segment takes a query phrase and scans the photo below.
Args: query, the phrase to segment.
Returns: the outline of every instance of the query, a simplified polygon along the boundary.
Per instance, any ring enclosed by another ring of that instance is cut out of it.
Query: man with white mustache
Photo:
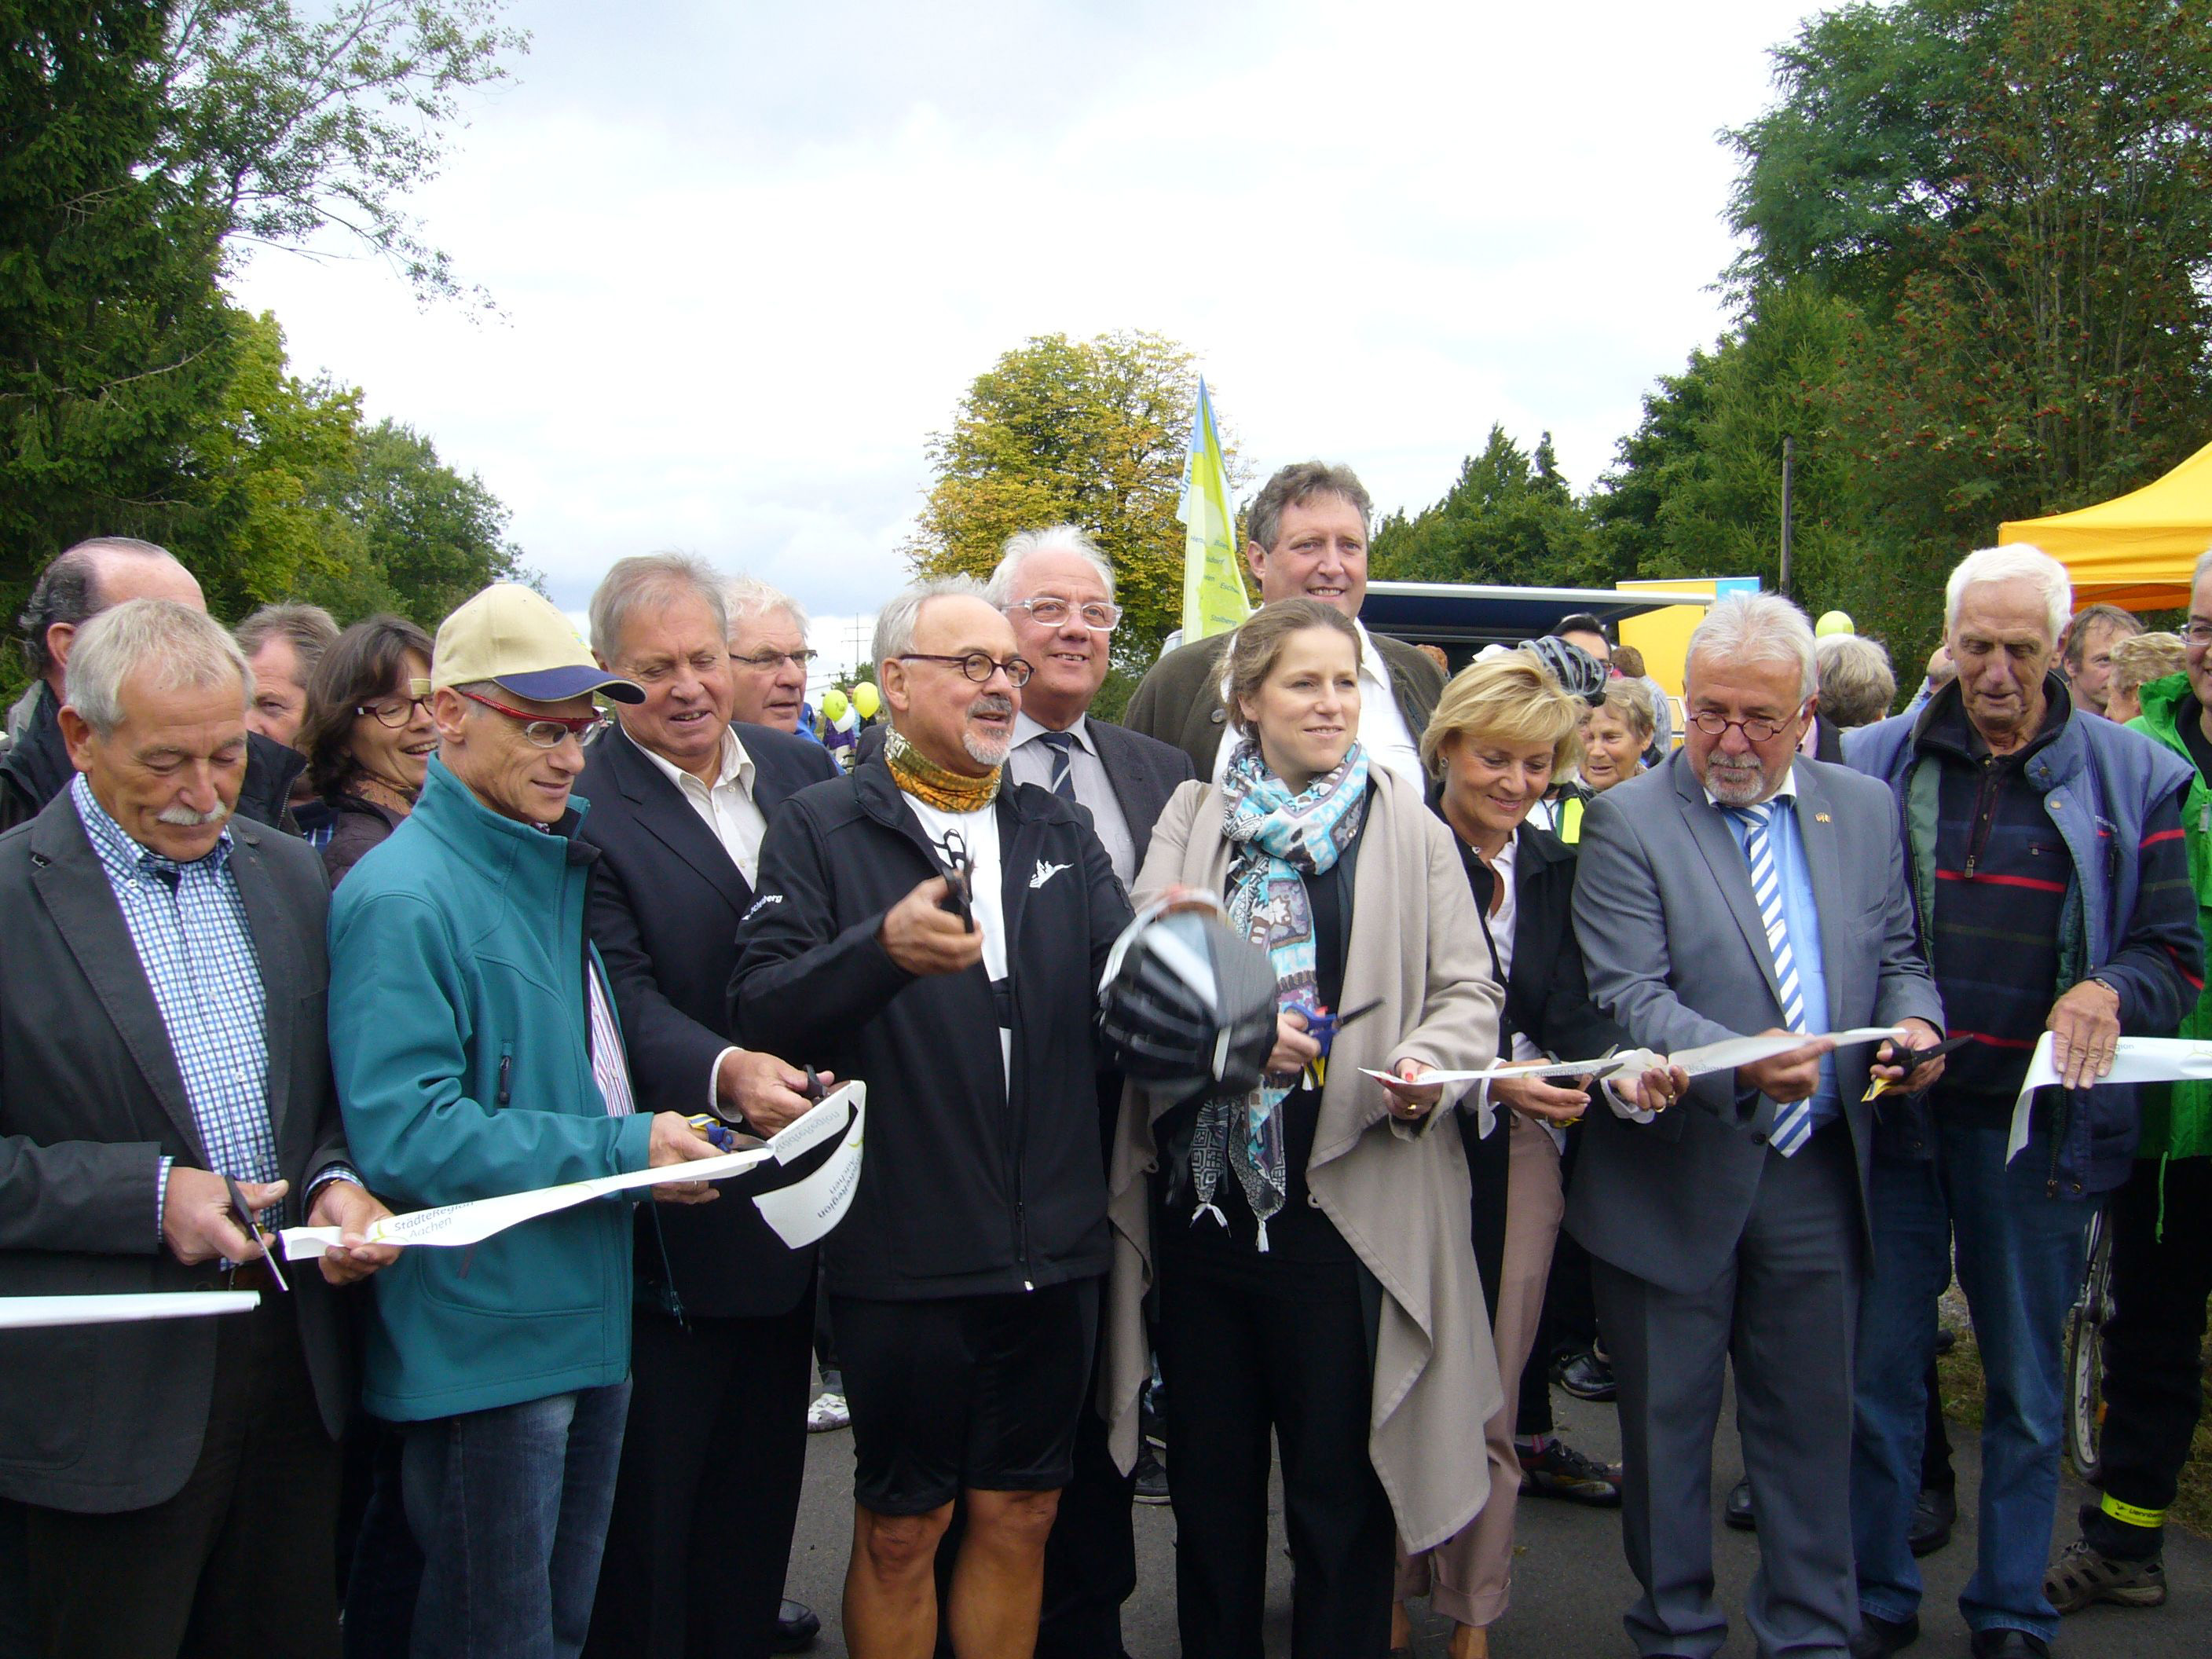
[[[857,1659],[929,1653],[939,1626],[933,1562],[957,1497],[967,1507],[946,1619],[963,1659],[1030,1655],[1036,1640],[1044,1553],[1089,1392],[1102,1277],[1110,1261],[1099,1133],[1094,986],[1130,910],[1100,841],[1073,803],[1004,775],[1030,662],[1017,653],[1014,629],[970,578],[949,578],[908,588],[878,613],[873,654],[891,728],[881,762],[799,793],[769,823],[731,988],[735,1040],[791,1054],[869,1085],[867,1148],[850,1211],[822,1252],[854,1435],[856,1524],[844,1595],[844,1637]]]

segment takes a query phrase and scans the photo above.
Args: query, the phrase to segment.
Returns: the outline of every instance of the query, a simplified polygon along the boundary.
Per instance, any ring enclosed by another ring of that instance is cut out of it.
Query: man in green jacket
[[[2202,1346],[2212,1283],[2212,1083],[2179,1082],[2141,1092],[2141,1136],[2130,1180],[2114,1194],[2110,1212],[2114,1313],[2103,1336],[2105,1420],[2100,1449],[2104,1488],[2101,1501],[2081,1510],[2081,1534],[2048,1571],[2044,1592],[2062,1614],[2101,1601],[2132,1607],[2158,1606],[2167,1598],[2162,1561],[2163,1526],[2202,1407]],[[2185,672],[2141,686],[2142,715],[2129,725],[2191,762],[2197,771],[2184,803],[2183,830],[2201,925],[2212,936],[2212,553],[2196,565],[2185,637]],[[2183,1038],[2212,1038],[2212,996],[2199,996],[2178,1030]]]
[[[414,811],[349,875],[331,910],[330,1034],[333,1067],[358,1170],[399,1211],[449,1205],[715,1155],[682,1113],[636,1114],[610,990],[584,926],[592,849],[573,835],[586,802],[569,799],[597,714],[591,694],[636,702],[641,689],[599,668],[560,612],[529,589],[499,584],[462,605],[438,630],[430,693],[441,744]],[[629,1395],[631,1234],[628,1204],[601,1201],[528,1222],[465,1249],[412,1249],[381,1275],[365,1355],[365,1406],[403,1430],[404,1507],[426,1560],[412,1627],[414,1658],[500,1651],[573,1656],[581,1649],[592,1604]],[[714,1196],[712,1188],[681,1182],[654,1188],[655,1197],[694,1201]]]

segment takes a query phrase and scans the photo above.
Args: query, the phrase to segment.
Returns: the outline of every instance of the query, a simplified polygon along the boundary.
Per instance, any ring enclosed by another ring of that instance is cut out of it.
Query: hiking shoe
[[[846,1398],[842,1394],[826,1389],[813,1401],[808,1410],[806,1425],[809,1434],[842,1430],[850,1425],[850,1413]]]
[[[1609,1362],[1586,1350],[1567,1357],[1554,1370],[1554,1379],[1561,1388],[1576,1398],[1594,1403],[1615,1400],[1618,1388]]]
[[[1918,1494],[1911,1516],[1908,1534],[1908,1547],[1915,1559],[1936,1552],[1948,1544],[1957,1516],[1957,1503],[1954,1491],[1924,1489]]]
[[[1135,1502],[1159,1506],[1170,1502],[1170,1490],[1167,1473],[1149,1443],[1140,1443],[1138,1457],[1133,1468]]]
[[[2153,1607],[2163,1604],[2168,1596],[2161,1559],[2132,1561],[2108,1556],[2082,1539],[2069,1546],[2046,1571],[2043,1591],[2057,1612],[2067,1615],[2101,1601],[2125,1607]]]
[[[1554,1436],[1540,1452],[1516,1447],[1522,1471],[1520,1492],[1524,1496],[1550,1497],[1594,1507],[1619,1508],[1622,1501],[1620,1466],[1605,1464],[1578,1452]]]

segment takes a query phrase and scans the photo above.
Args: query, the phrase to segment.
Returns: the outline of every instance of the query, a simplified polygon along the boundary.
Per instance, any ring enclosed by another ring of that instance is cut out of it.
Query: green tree
[[[144,167],[163,141],[169,114],[160,91],[162,10],[132,0],[36,0],[9,8],[0,26],[0,597],[11,617],[34,569],[63,544],[98,530],[119,530],[168,512],[187,496],[194,482],[181,463],[208,410],[222,404],[234,370],[235,333],[215,282],[222,224],[181,184]]]
[[[1482,453],[1466,458],[1454,486],[1438,502],[1409,517],[1401,511],[1386,516],[1375,532],[1371,564],[1376,576],[1397,580],[1531,585],[1579,585],[1600,575],[1603,552],[1591,518],[1559,471],[1549,434],[1544,434],[1533,453],[1522,451],[1499,425],[1492,425]]]
[[[501,54],[527,51],[528,35],[500,27],[501,0],[336,0],[310,16],[290,0],[180,0],[172,9],[161,86],[172,112],[166,140],[151,158],[154,174],[184,188],[218,215],[233,242],[302,249],[328,231],[391,262],[425,300],[463,294],[448,255],[425,241],[422,224],[404,211],[406,195],[439,173],[449,153],[449,132],[463,122],[462,93],[507,78]]]
[[[1115,573],[1117,599],[1127,614],[1113,641],[1118,673],[1150,663],[1164,635],[1180,624],[1185,530],[1175,516],[1196,396],[1196,374],[1190,352],[1155,333],[1123,331],[1077,342],[1060,333],[1036,337],[1004,356],[970,385],[949,430],[932,435],[928,451],[934,476],[908,551],[921,574],[989,574],[1006,536],[1066,521],[1089,531]],[[1240,482],[1231,439],[1224,433],[1233,484]]]
[[[495,580],[537,582],[507,536],[508,512],[476,474],[462,474],[441,461],[432,441],[388,418],[358,434],[348,471],[331,483],[334,505],[359,529],[373,574],[391,596],[381,602],[431,629],[465,599]]]
[[[2194,450],[2212,426],[2212,0],[1910,0],[1896,8],[1850,7],[1817,20],[1778,58],[1784,94],[1780,107],[1732,137],[1746,159],[1734,215],[1752,244],[1736,274],[1754,292],[1810,279],[1852,301],[1861,324],[1833,390],[1838,425],[1869,462],[1869,507],[1926,550],[1988,539],[1996,520],[2076,507],[2146,482]]]

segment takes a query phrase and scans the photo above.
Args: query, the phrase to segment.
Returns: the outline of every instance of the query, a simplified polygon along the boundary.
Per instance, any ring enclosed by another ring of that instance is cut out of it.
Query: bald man
[[[76,635],[86,621],[118,604],[137,599],[167,599],[205,613],[208,607],[198,580],[175,556],[156,544],[125,537],[100,537],[79,543],[58,555],[40,573],[18,623],[29,664],[39,682],[26,720],[0,762],[0,831],[34,817],[69,782],[74,772],[57,720],[66,664]],[[284,808],[292,783],[304,766],[304,757],[258,733],[249,734],[247,773],[234,811],[246,817],[289,831],[297,830]]]

